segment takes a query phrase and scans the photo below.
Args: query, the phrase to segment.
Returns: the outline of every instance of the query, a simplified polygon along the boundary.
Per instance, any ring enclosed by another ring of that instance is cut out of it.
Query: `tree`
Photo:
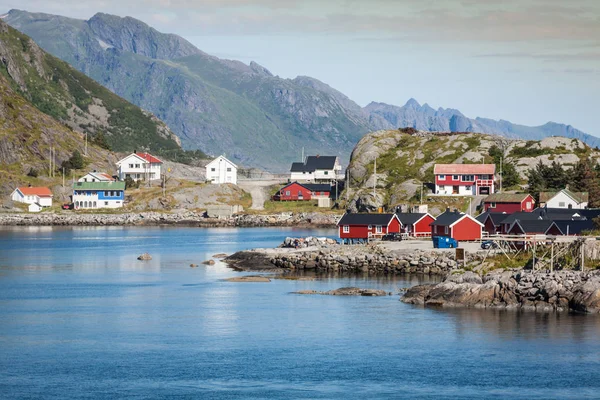
[[[75,150],[69,159],[64,161],[61,163],[61,167],[64,168],[66,173],[68,174],[72,169],[82,169],[85,165],[84,160],[82,156],[79,152],[78,150]]]
[[[488,151],[488,155],[492,158],[497,170],[500,173],[502,181],[502,186],[505,188],[518,184],[520,181],[520,176],[513,161],[507,156],[508,148],[510,144],[510,140],[499,137],[494,140],[495,144],[492,145]]]
[[[37,169],[35,169],[32,167],[28,173],[27,176],[32,177],[38,177],[38,173],[39,174]]]
[[[588,159],[580,160],[580,161],[573,169],[571,176],[571,180],[570,189],[576,192],[587,192],[589,197],[588,202],[588,206],[592,208],[600,207],[600,187],[599,176],[592,160]]]
[[[92,142],[102,148],[103,148],[107,150],[111,150],[111,147],[107,140],[105,135],[101,132],[99,132],[93,137]]]
[[[125,189],[135,188],[139,188],[140,183],[138,180],[137,182],[132,179],[131,176],[127,176],[125,179]]]
[[[516,185],[520,182],[521,178],[517,170],[515,164],[511,161],[507,161],[503,166],[501,175],[503,184],[504,187],[508,187]]]

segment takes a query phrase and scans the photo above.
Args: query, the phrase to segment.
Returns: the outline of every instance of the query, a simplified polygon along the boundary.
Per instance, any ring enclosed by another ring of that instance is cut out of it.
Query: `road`
[[[281,179],[274,178],[276,179],[254,180],[244,180],[238,179],[238,186],[245,191],[250,193],[252,197],[252,204],[251,209],[256,210],[264,210],[264,203],[268,200],[269,196],[269,187],[273,185],[282,184]]]

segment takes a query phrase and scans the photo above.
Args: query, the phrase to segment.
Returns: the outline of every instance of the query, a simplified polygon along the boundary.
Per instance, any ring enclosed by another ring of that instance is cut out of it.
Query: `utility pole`
[[[48,177],[51,177],[52,171],[52,147],[50,147],[49,152],[50,150],[49,161],[49,166]]]
[[[304,145],[302,148],[301,158],[301,162],[304,163]]]
[[[374,161],[374,171],[373,176],[374,180],[373,185],[373,195],[375,201],[376,195],[376,182],[377,178],[376,171],[376,158]]]
[[[504,155],[502,155],[500,161],[500,188],[499,192],[501,193],[502,192],[502,188],[503,174],[502,176],[503,161]]]
[[[421,181],[420,194],[420,205],[423,205],[423,187],[424,183],[422,182]]]
[[[85,142],[84,153],[86,157],[87,155],[87,132],[85,132]]]
[[[62,171],[62,183],[63,189],[64,191],[65,183],[65,169],[63,166]]]

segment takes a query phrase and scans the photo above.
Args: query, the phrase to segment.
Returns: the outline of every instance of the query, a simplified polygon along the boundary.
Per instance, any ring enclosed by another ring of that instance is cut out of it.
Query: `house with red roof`
[[[495,192],[494,180],[495,172],[495,164],[435,164],[434,168],[435,184],[435,194],[440,195],[489,195]]]
[[[52,206],[52,201],[53,195],[50,189],[46,187],[19,187],[14,190],[11,195],[11,200],[17,202],[25,203],[30,205],[30,211],[40,211],[44,207],[48,207]]]
[[[118,175],[120,180],[124,180],[129,177],[136,181],[139,180],[144,180],[148,181],[161,179],[161,171],[162,161],[148,153],[136,153],[131,154],[117,162],[116,164],[118,168]]]
[[[106,173],[94,171],[88,173],[82,177],[78,179],[78,182],[110,182],[115,181],[115,178],[114,178],[110,175]]]

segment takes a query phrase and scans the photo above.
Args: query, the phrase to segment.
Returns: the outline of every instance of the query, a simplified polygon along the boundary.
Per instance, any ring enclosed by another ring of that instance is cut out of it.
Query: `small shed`
[[[31,212],[39,212],[42,210],[42,206],[38,203],[33,203],[28,206],[28,211]]]

